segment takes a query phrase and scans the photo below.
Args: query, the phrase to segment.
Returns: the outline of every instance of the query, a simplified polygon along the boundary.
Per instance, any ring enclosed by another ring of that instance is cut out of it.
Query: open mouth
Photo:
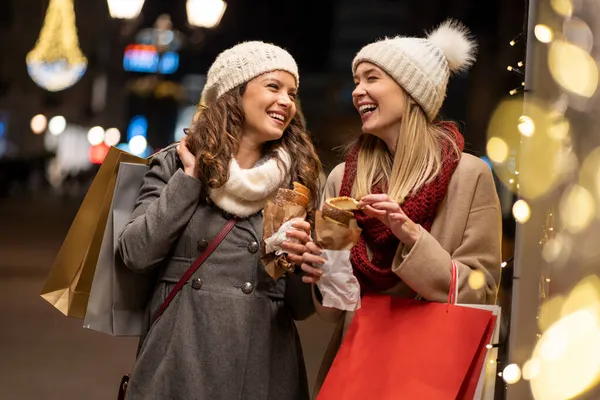
[[[359,111],[360,115],[364,117],[369,115],[377,109],[377,105],[373,104],[364,104],[359,107]]]
[[[285,122],[285,117],[283,114],[272,112],[267,112],[268,116],[270,117],[275,121],[280,124],[284,124]]]

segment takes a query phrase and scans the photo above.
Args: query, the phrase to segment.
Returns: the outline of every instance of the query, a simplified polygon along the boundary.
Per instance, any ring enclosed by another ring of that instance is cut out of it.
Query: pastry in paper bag
[[[317,285],[323,297],[323,306],[348,311],[356,311],[360,306],[360,286],[356,277],[354,276],[350,259],[350,250],[358,242],[361,232],[352,211],[357,209],[358,202],[354,199],[347,197],[339,197],[326,200],[322,210],[317,212],[315,224],[315,236],[316,242],[323,250],[322,256],[326,261],[322,266],[323,274]]]
[[[294,189],[288,189],[280,188],[277,193],[274,199],[268,200],[265,206],[263,214],[263,232],[262,261],[268,274],[276,280],[283,276],[287,272],[293,272],[296,266],[287,259],[286,253],[280,248],[281,243],[287,239],[285,234],[289,229],[295,229],[291,226],[295,219],[300,220],[305,220],[307,215],[307,210],[310,200],[310,190],[297,182],[293,182]]]

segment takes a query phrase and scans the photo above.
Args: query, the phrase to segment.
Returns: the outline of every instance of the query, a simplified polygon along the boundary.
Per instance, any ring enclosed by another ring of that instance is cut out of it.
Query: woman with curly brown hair
[[[260,261],[262,237],[262,209],[279,188],[288,188],[295,181],[309,188],[313,195],[309,210],[314,209],[319,197],[318,181],[321,165],[295,105],[299,79],[296,63],[289,53],[274,45],[261,42],[246,42],[229,49],[219,55],[208,72],[203,101],[186,136],[179,144],[156,155],[145,178],[131,221],[119,237],[119,250],[127,267],[141,273],[156,273],[157,283],[148,305],[148,331],[142,340],[127,391],[126,399],[247,399],[284,400],[309,398],[307,379],[300,342],[293,320],[307,319],[314,311],[310,287],[294,273],[274,281]],[[300,264],[311,227],[306,221],[295,224],[283,246],[292,262]],[[161,305],[199,254],[213,250],[213,239],[225,233],[224,239],[205,261],[185,282],[166,308]],[[233,222],[228,233],[223,229]]]

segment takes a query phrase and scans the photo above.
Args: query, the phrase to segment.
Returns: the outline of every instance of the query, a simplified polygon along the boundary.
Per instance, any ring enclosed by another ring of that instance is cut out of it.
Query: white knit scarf
[[[233,156],[230,165],[229,179],[222,187],[210,190],[210,198],[222,210],[239,217],[247,217],[256,213],[264,208],[267,199],[279,189],[289,175],[291,160],[289,155],[284,149],[278,148],[278,154],[286,168],[283,172],[279,166],[277,159],[273,157],[259,161],[253,168],[243,170]]]

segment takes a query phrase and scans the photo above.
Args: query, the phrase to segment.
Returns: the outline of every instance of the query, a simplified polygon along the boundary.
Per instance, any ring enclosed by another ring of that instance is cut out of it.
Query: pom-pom
[[[444,22],[437,28],[428,35],[427,39],[443,51],[447,60],[451,72],[456,73],[468,69],[475,61],[475,55],[477,46],[468,28],[461,23],[451,19]]]

